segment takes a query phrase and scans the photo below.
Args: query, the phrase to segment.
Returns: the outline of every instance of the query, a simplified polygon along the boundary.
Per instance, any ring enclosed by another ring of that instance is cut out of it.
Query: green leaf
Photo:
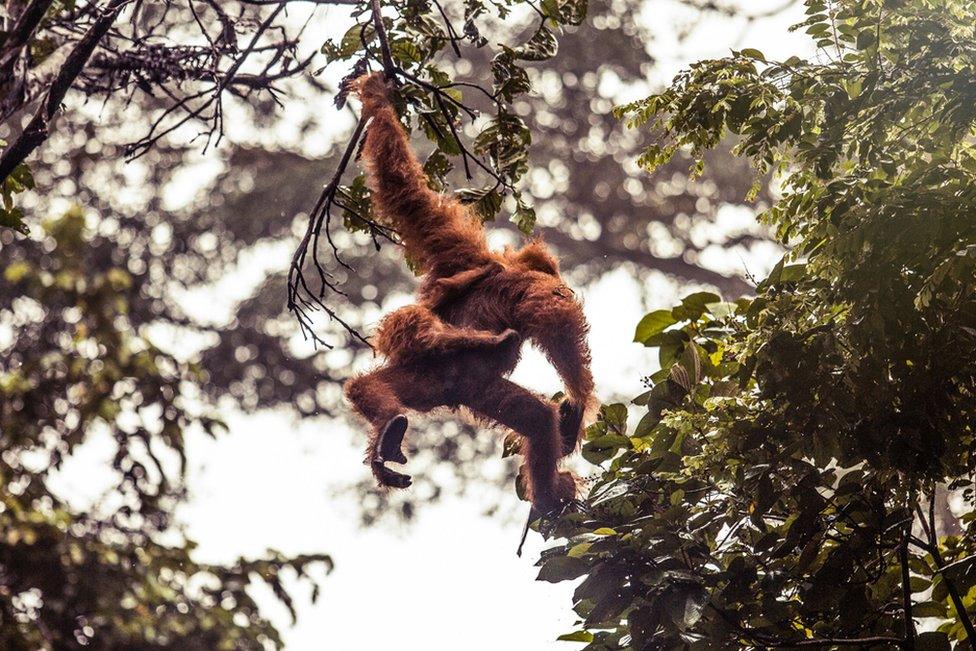
[[[682,320],[695,320],[704,314],[707,309],[707,305],[715,303],[721,302],[721,298],[717,295],[711,292],[695,292],[683,298],[680,305],[675,307],[672,311],[673,316],[677,319]]]
[[[585,631],[577,631],[571,633],[560,635],[557,639],[557,641],[586,642],[592,642],[594,638],[592,633]]]
[[[549,29],[541,25],[528,42],[514,50],[516,58],[531,61],[543,61],[552,58],[557,52],[558,44],[555,37]]]
[[[693,627],[701,618],[704,607],[707,602],[707,597],[703,591],[695,585],[686,588],[676,587],[663,599],[663,606],[672,622],[679,630],[684,631]]]
[[[672,310],[659,309],[651,312],[645,315],[638,324],[635,332],[634,341],[640,343],[645,343],[650,337],[659,333],[678,322],[672,315]]]
[[[562,556],[556,556],[546,561],[541,568],[537,579],[543,581],[554,583],[577,578],[583,574],[588,566],[586,562],[577,558]]]
[[[8,210],[0,209],[0,227],[4,227],[11,228],[25,235],[29,234],[29,227],[23,222],[24,215],[20,209],[15,207]]]
[[[740,51],[742,55],[750,58],[759,60],[765,62],[766,60],[764,54],[759,50],[752,48],[746,48]]]

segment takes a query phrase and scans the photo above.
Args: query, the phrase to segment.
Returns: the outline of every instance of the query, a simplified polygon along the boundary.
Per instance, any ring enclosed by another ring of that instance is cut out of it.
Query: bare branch
[[[901,568],[902,596],[902,605],[905,630],[905,638],[901,645],[909,651],[915,649],[916,632],[912,614],[912,605],[908,553],[908,546],[911,533],[911,520],[909,520],[904,529],[899,547],[899,559]]]
[[[685,261],[681,257],[663,258],[642,250],[614,247],[604,240],[586,241],[577,240],[559,229],[552,227],[537,226],[534,231],[550,244],[565,250],[572,248],[588,247],[594,259],[628,262],[686,280],[715,286],[728,298],[735,298],[755,291],[754,287],[738,276],[727,276]],[[507,230],[518,231],[516,225],[510,222],[503,222],[498,225]]]
[[[92,53],[113,24],[120,11],[131,0],[110,0],[108,5],[68,56],[51,85],[32,119],[22,133],[0,156],[0,180],[5,180],[22,161],[47,139],[49,124],[60,107],[64,98],[85,66]]]
[[[260,6],[271,5],[275,5],[298,2],[302,2],[320,5],[333,5],[356,6],[361,4],[360,0],[237,0],[243,4]]]
[[[925,534],[928,539],[928,544],[924,548],[931,556],[942,577],[957,614],[967,633],[967,639],[971,648],[976,650],[976,629],[968,613],[960,593],[954,581],[947,575],[946,571],[965,562],[972,562],[972,557],[962,559],[953,563],[946,564],[941,554],[936,530],[935,513],[935,502],[937,490],[933,485],[929,498],[929,516],[927,521],[923,514],[920,505],[916,504],[916,511]]]
[[[385,27],[382,18],[380,0],[370,0],[372,12],[372,19],[380,46],[384,69],[388,78],[393,77],[396,66],[393,60]]]
[[[0,41],[0,45],[5,51],[4,59],[0,66],[0,74],[5,70],[9,62],[29,40],[31,36],[50,6],[54,0],[31,0],[12,27]]]

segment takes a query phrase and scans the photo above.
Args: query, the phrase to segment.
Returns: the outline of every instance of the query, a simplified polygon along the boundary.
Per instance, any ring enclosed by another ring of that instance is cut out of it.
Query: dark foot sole
[[[383,430],[380,436],[379,449],[381,462],[389,461],[402,464],[406,463],[407,459],[401,449],[404,436],[408,426],[408,420],[404,415],[399,414],[388,421]]]

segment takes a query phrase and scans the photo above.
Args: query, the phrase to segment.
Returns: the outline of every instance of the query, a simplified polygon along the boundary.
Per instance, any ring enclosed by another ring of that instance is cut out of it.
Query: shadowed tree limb
[[[557,228],[552,227],[536,226],[533,231],[555,247],[566,250],[585,246],[591,250],[594,257],[602,257],[608,260],[633,263],[645,268],[652,269],[690,281],[712,285],[720,289],[727,298],[734,298],[754,292],[755,288],[745,280],[737,276],[728,276],[687,262],[679,257],[663,258],[641,250],[615,247],[600,239],[583,241],[575,239]],[[514,224],[506,220],[496,225],[512,232],[519,230]]]
[[[911,519],[908,520],[902,535],[902,539],[898,551],[901,570],[901,577],[902,605],[905,630],[905,637],[902,643],[902,648],[908,651],[915,649],[916,643],[916,635],[912,612],[912,605],[910,579],[908,546],[911,533]]]
[[[30,37],[53,2],[53,0],[32,0],[17,19],[15,23],[0,41],[0,47],[7,51],[0,66],[0,75],[5,70],[10,59],[16,56],[17,52],[29,41]]]
[[[936,489],[934,485],[929,498],[929,517],[927,522],[922,512],[920,505],[916,505],[916,510],[923,530],[928,540],[928,545],[921,545],[931,556],[937,568],[942,575],[942,579],[959,618],[967,634],[970,648],[976,649],[976,631],[955,582],[944,573],[954,564],[946,564],[939,549],[937,533],[935,527],[935,507]]]
[[[72,50],[43,98],[34,116],[20,135],[0,156],[0,182],[6,179],[48,136],[50,123],[59,109],[64,98],[83,69],[94,50],[111,27],[120,11],[131,0],[111,0],[95,22]]]

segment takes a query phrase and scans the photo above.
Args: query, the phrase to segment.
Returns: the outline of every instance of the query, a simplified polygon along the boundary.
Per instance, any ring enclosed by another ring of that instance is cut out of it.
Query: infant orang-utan
[[[548,513],[576,496],[575,476],[558,468],[560,458],[574,451],[582,436],[584,411],[592,401],[593,384],[586,336],[588,329],[580,303],[560,277],[557,260],[537,239],[519,249],[489,250],[481,221],[461,202],[430,189],[422,167],[410,148],[408,137],[389,99],[390,86],[380,72],[358,78],[351,87],[362,103],[362,120],[370,120],[362,150],[374,207],[382,219],[396,229],[408,255],[424,273],[415,304],[395,311],[382,319],[375,337],[375,349],[386,358],[383,365],[346,383],[345,394],[356,410],[372,427],[366,459],[380,485],[402,488],[410,485],[410,477],[385,467],[387,462],[405,463],[401,447],[408,423],[404,411],[428,412],[437,408],[466,408],[480,420],[504,425],[522,436],[530,496],[537,510]],[[559,406],[506,379],[518,362],[522,340],[529,340],[544,352],[561,377],[568,397]]]

